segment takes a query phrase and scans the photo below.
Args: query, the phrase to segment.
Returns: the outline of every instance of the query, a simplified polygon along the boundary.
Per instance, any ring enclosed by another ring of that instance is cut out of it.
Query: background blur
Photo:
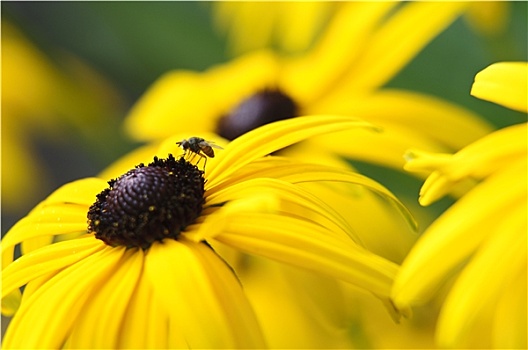
[[[234,57],[227,35],[214,19],[215,4],[206,2],[2,2],[2,234],[54,189],[67,182],[96,174],[118,157],[137,146],[123,134],[119,124],[135,100],[163,73],[172,69],[188,69],[200,71]],[[479,113],[498,127],[525,121],[525,115],[470,97],[469,92],[475,74],[493,62],[502,61],[527,60],[527,2],[513,2],[504,4],[506,20],[503,26],[490,33],[483,32],[471,24],[467,17],[462,17],[436,39],[388,85],[432,94],[462,105]],[[361,164],[356,164],[361,170],[395,191],[410,191],[417,194],[420,184]],[[28,70],[29,63],[35,63],[36,67]]]

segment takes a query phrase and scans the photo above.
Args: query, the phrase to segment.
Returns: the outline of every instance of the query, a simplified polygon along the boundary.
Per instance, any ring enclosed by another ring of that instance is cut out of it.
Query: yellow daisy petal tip
[[[481,99],[496,103],[512,109],[524,112],[528,111],[528,62],[500,62],[491,65],[478,73],[475,78],[471,91],[471,95]]]

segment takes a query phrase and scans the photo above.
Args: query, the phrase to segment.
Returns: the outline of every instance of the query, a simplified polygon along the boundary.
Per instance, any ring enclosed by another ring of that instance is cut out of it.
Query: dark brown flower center
[[[227,115],[222,117],[217,126],[217,134],[229,140],[232,140],[243,134],[260,126],[277,121],[292,118],[297,116],[298,108],[295,101],[283,92],[275,89],[267,89],[254,94],[242,102]]]
[[[180,233],[200,215],[204,201],[204,188],[205,180],[202,172],[195,166],[181,158],[177,160],[171,155],[166,159],[159,159],[155,157],[153,162],[145,166],[141,164],[114,180],[109,181],[109,187],[97,195],[96,201],[90,208],[88,214],[88,230],[95,233],[96,237],[111,246],[139,247],[146,249],[155,241],[160,241],[166,238],[177,239]]]

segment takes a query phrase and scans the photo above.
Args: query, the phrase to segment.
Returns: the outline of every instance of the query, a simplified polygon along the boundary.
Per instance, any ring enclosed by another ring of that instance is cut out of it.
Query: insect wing
[[[211,146],[213,148],[224,150],[222,149],[224,148],[220,146],[213,143],[209,142],[209,146]]]
[[[201,151],[206,155],[212,158],[214,158],[214,152],[211,146],[208,142],[208,141],[203,140],[198,143],[198,145]]]

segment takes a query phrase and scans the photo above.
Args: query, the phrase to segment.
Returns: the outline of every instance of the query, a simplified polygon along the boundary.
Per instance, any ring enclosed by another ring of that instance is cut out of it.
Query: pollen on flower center
[[[217,126],[217,133],[228,140],[232,140],[243,134],[260,126],[277,121],[297,117],[298,109],[297,105],[293,99],[281,91],[276,89],[266,89],[252,95],[243,101],[227,115],[222,117]]]
[[[205,180],[202,172],[195,166],[181,158],[177,160],[170,154],[167,159],[159,159],[155,157],[153,162],[145,166],[141,164],[114,180],[109,181],[109,187],[97,195],[96,201],[90,208],[88,214],[88,230],[95,233],[95,237],[112,246],[138,247],[146,249],[155,241],[160,241],[166,238],[177,239],[181,231],[190,224],[200,215],[204,201],[204,188]]]

